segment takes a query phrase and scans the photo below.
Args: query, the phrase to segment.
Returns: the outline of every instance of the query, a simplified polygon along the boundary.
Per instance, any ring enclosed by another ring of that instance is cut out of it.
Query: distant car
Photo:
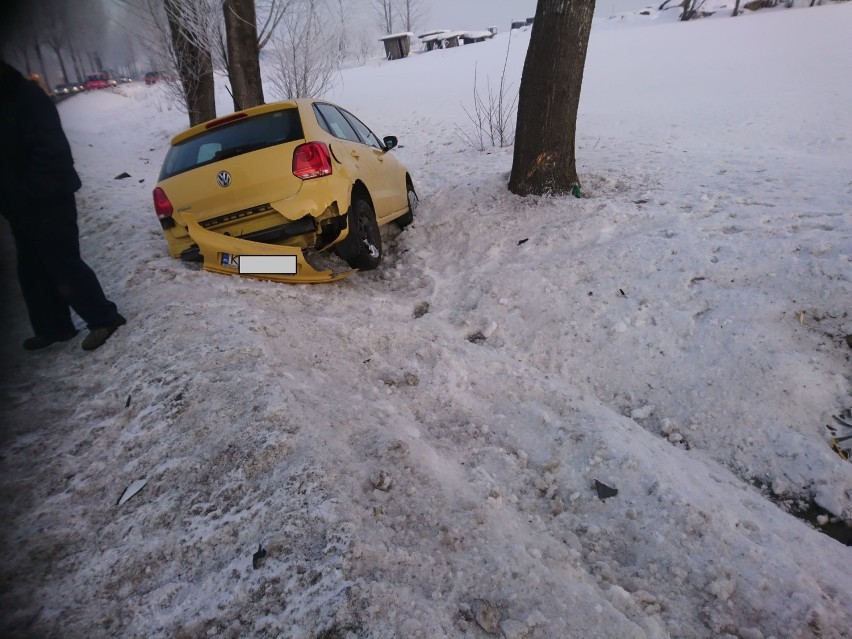
[[[88,75],[85,85],[86,90],[107,88],[110,86],[109,79],[106,73],[97,73]]]
[[[72,93],[75,89],[74,85],[69,84],[65,83],[55,85],[54,94],[57,95],[63,95]]]
[[[129,77],[124,75],[122,75],[117,78],[118,83],[130,83],[134,81]]]
[[[146,85],[151,85],[156,83],[160,78],[160,73],[155,71],[150,71],[145,74],[145,81]]]
[[[370,270],[378,267],[383,257],[379,226],[394,221],[402,228],[412,222],[418,200],[411,177],[404,165],[389,152],[398,144],[395,136],[380,139],[354,115],[330,103],[306,98],[255,107],[195,126],[173,137],[153,194],[155,212],[163,228],[170,255],[189,260],[202,258],[205,269],[221,273],[250,275],[279,281],[298,282],[334,281],[356,270]],[[291,266],[281,271],[257,272],[243,267],[260,255]],[[334,253],[351,267],[335,271],[334,259],[323,253]]]

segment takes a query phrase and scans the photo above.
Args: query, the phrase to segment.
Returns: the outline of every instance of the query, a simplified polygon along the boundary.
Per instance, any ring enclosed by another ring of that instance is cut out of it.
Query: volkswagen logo
[[[226,171],[220,171],[217,176],[217,184],[221,187],[225,188],[229,186],[231,182],[231,175]]]

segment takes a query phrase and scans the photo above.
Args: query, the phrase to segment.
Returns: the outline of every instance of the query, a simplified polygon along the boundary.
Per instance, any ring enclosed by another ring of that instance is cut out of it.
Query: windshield
[[[181,142],[171,147],[166,156],[159,179],[162,180],[197,167],[267,147],[302,139],[303,134],[297,108],[290,108],[244,119],[212,129]]]

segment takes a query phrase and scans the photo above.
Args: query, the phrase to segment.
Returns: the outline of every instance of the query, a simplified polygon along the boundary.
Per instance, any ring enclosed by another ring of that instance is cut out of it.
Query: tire
[[[338,253],[351,267],[364,271],[372,270],[378,267],[381,262],[383,253],[380,233],[374,212],[369,203],[362,199],[357,199],[352,202],[349,213],[349,233],[347,237],[341,244]]]
[[[407,180],[407,195],[409,206],[409,208],[407,212],[395,220],[399,228],[403,229],[413,223],[414,219],[414,212],[416,211],[419,201],[419,199],[410,181]]]

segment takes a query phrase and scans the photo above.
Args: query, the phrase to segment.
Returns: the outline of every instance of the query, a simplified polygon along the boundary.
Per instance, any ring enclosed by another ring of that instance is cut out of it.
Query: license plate
[[[275,274],[286,275],[297,275],[297,259],[295,255],[243,255],[239,265],[239,270],[240,274],[271,275]]]

